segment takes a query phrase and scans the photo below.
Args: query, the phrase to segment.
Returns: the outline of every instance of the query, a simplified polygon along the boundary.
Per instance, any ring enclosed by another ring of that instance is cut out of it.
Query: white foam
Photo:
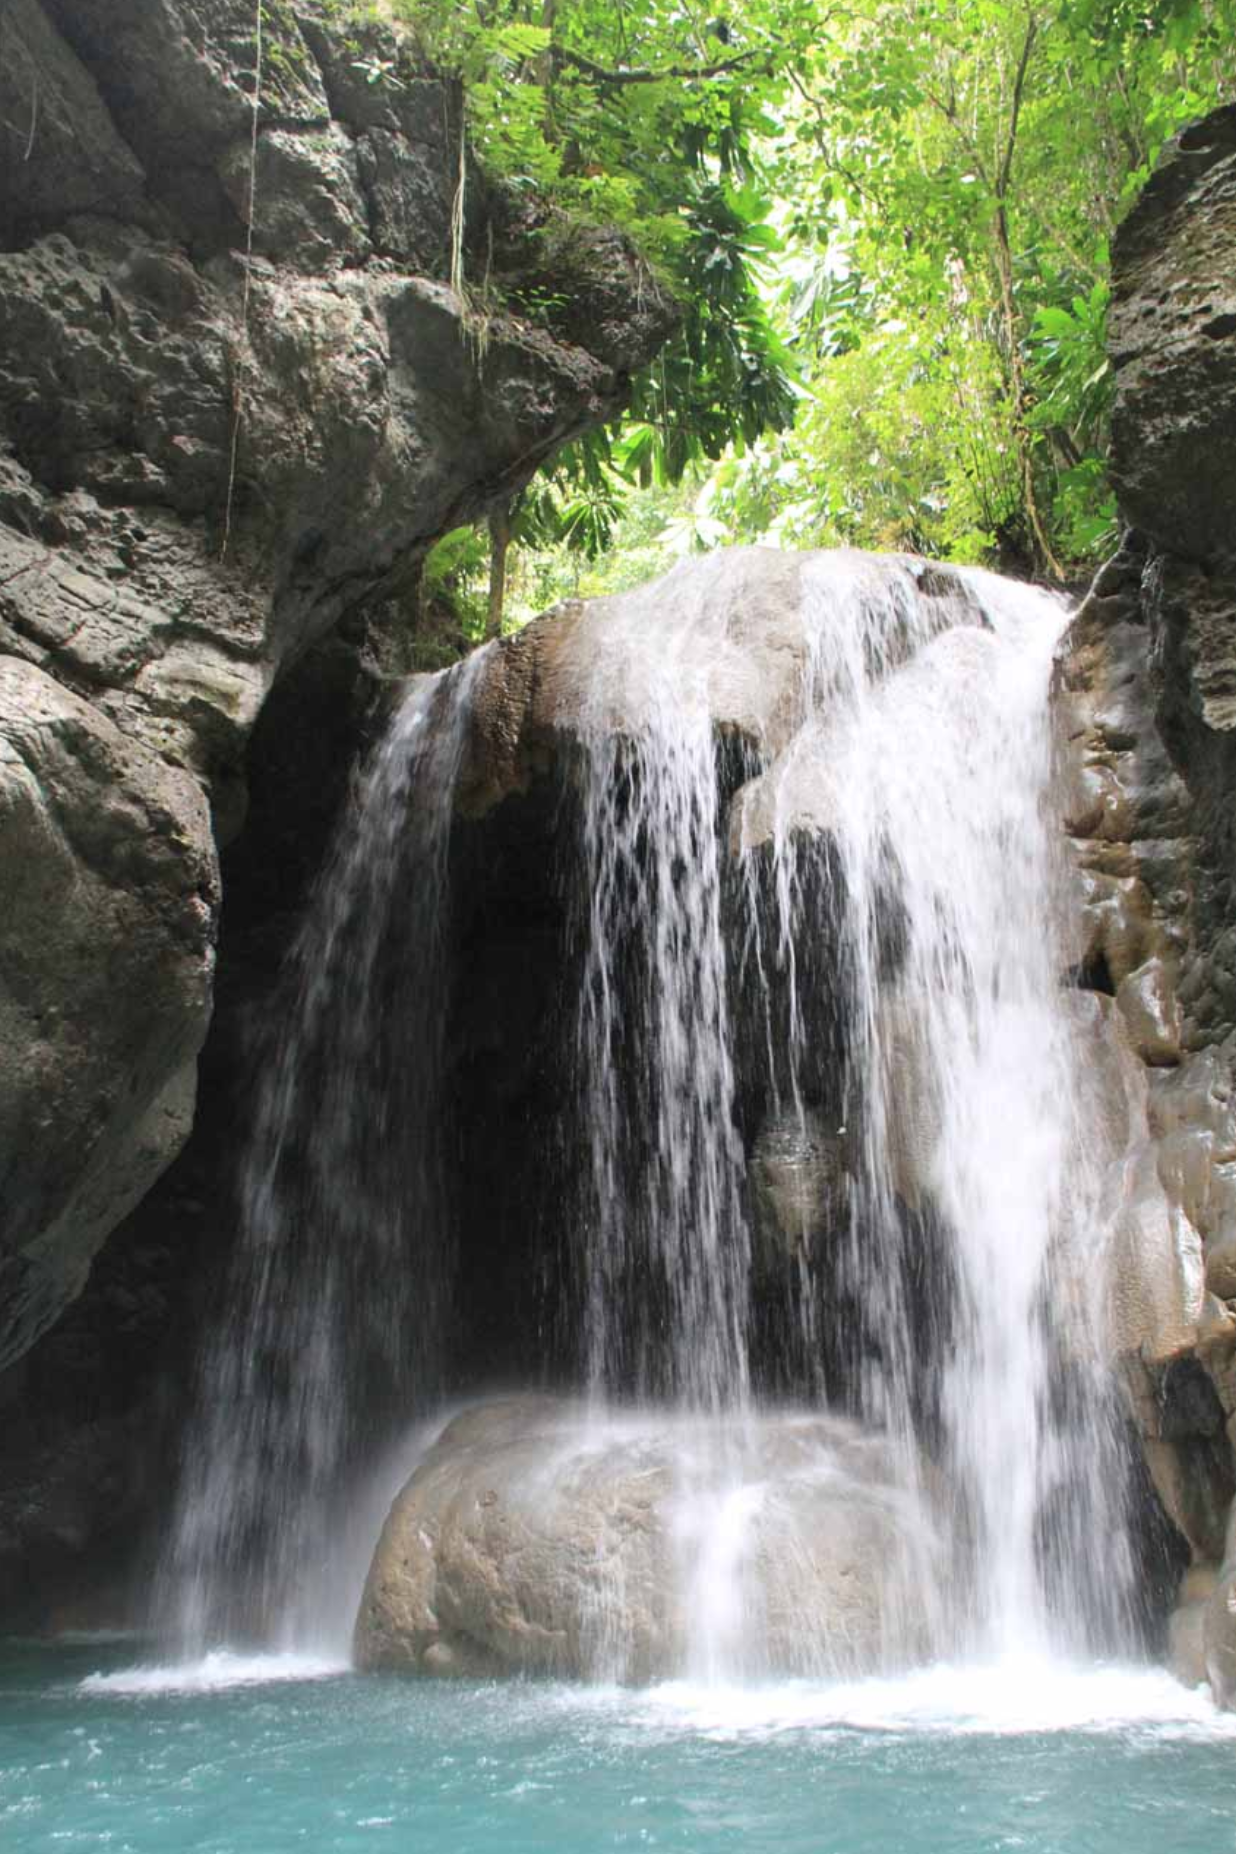
[[[898,1676],[833,1683],[798,1681],[773,1685],[715,1686],[669,1681],[640,1695],[639,1710],[642,1723],[716,1737],[767,1736],[788,1731],[857,1730],[959,1736],[1017,1736],[1064,1732],[1128,1734],[1161,1738],[1236,1738],[1236,1715],[1219,1712],[1204,1689],[1182,1687],[1165,1669],[1119,1665],[1072,1666],[1037,1657],[1011,1656],[973,1665],[940,1663]]]
[[[81,1681],[79,1691],[93,1695],[141,1696],[168,1693],[201,1693],[262,1684],[323,1679],[348,1671],[347,1660],[303,1653],[242,1653],[220,1648],[190,1662],[168,1665],[139,1665],[108,1673],[94,1673]]]

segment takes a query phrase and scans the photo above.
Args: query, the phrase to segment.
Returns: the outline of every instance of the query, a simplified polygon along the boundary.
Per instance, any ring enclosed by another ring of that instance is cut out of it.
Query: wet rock
[[[1232,550],[1231,510],[1236,498],[1236,288],[1231,257],[1236,244],[1236,106],[1229,105],[1184,132],[1121,226],[1113,254],[1114,283],[1110,343],[1119,383],[1113,418],[1113,474],[1125,518],[1170,551],[1203,560]]]
[[[1143,1062],[1151,1066],[1174,1066],[1181,1058],[1181,1011],[1174,987],[1161,958],[1152,958],[1125,975],[1118,985],[1116,999],[1133,1045]]]
[[[892,1187],[903,1204],[913,1212],[921,1212],[931,1197],[943,1123],[939,1085],[932,1061],[924,1014],[919,1003],[899,987],[881,997],[876,1043],[882,1057],[880,1077],[884,1097],[882,1113],[886,1132]]]
[[[1190,1568],[1185,1575],[1175,1608],[1169,1620],[1168,1639],[1168,1666],[1177,1679],[1189,1687],[1204,1686],[1207,1681],[1205,1627],[1208,1604],[1218,1580],[1218,1568],[1210,1564],[1200,1564]]]
[[[1203,1641],[1206,1672],[1216,1702],[1223,1707],[1236,1708],[1236,1514],[1229,1514],[1223,1560],[1213,1588],[1206,1602],[1203,1626]]]
[[[924,1596],[942,1565],[943,1537],[928,1506],[908,1488],[886,1443],[837,1418],[763,1416],[724,1425],[683,1417],[605,1416],[548,1399],[524,1398],[472,1410],[449,1425],[395,1502],[379,1543],[361,1603],[354,1642],[358,1666],[426,1674],[538,1672],[644,1681],[713,1655],[732,1672],[854,1674],[897,1665],[925,1651],[933,1636]],[[725,1583],[734,1606],[709,1607],[709,1574]]]
[[[1236,1487],[1221,1408],[1206,1370],[1190,1352],[1183,1352],[1161,1364],[1143,1367],[1144,1392],[1136,1401],[1146,1460],[1163,1508],[1198,1562],[1217,1562],[1223,1557],[1225,1520]]]
[[[4,1205],[2,1366],[30,1345],[80,1287],[92,1253],[112,1226],[134,1205],[185,1140],[192,1115],[197,1055],[208,1021],[218,887],[216,858],[204,796],[195,779],[163,762],[31,663],[0,657],[0,858],[6,898],[0,925],[0,1194]]]
[[[1221,1301],[1236,1301],[1236,1167],[1226,1165],[1216,1168],[1212,1174],[1212,1189],[1220,1204],[1206,1243],[1206,1269],[1205,1276],[1207,1289]]]
[[[1236,111],[1228,105],[1178,137],[1115,238],[1110,346],[1117,380],[1111,465],[1122,513],[1132,525],[1117,556],[1101,571],[1072,628],[1061,663],[1060,710],[1076,764],[1064,802],[1087,892],[1076,973],[1078,983],[1114,994],[1123,1025],[1147,1076],[1146,1135],[1140,1149],[1139,1220],[1169,1215],[1182,1280],[1190,1283],[1183,1320],[1146,1342],[1136,1309],[1121,1324],[1134,1396],[1151,1471],[1176,1524],[1203,1558],[1223,1555],[1216,1535],[1234,1476],[1227,1429],[1236,1410],[1233,1238],[1233,1064],[1236,1009],[1232,807],[1236,770],[1229,739],[1236,722],[1236,659],[1232,644],[1236,596],[1230,511],[1236,483],[1232,409],[1236,404]],[[1169,1389],[1185,1373],[1211,1389],[1206,1423],[1186,1421]],[[1192,1608],[1179,1629],[1197,1633]]]
[[[1151,895],[1140,877],[1111,873],[1084,856],[1080,859],[1084,902],[1082,938],[1079,947],[1078,969],[1087,988],[1114,993],[1121,983],[1144,964],[1158,942]]]
[[[1118,1354],[1132,1353],[1143,1359],[1163,1359],[1194,1338],[1201,1291],[1200,1242],[1193,1228],[1174,1206],[1159,1174],[1149,1132],[1150,1091],[1146,1071],[1131,1043],[1122,1014],[1112,999],[1100,993],[1079,993],[1072,1010],[1079,1075],[1079,1121],[1088,1131],[1091,1143],[1077,1151],[1067,1170],[1076,1187],[1066,1206],[1059,1266],[1069,1265],[1075,1276],[1074,1298],[1079,1307],[1092,1306],[1098,1288],[1105,1302],[1095,1310],[1108,1343]]]
[[[48,871],[71,871],[91,810],[118,818],[90,952],[67,932],[40,934],[33,902],[4,919],[6,958],[38,969],[37,999],[17,997],[3,1060],[24,1139],[0,1219],[0,1357],[24,1346],[81,1285],[94,1249],[182,1143],[192,1113],[193,1063],[210,1010],[210,949],[219,921],[213,854],[245,829],[252,730],[274,687],[295,680],[310,657],[332,666],[341,707],[357,681],[406,666],[409,587],[432,540],[517,489],[564,440],[622,405],[630,375],[669,331],[675,310],[620,238],[588,251],[587,291],[609,257],[612,321],[626,302],[625,345],[591,349],[583,325],[567,340],[514,313],[489,316],[482,332],[449,285],[449,216],[460,174],[462,99],[457,86],[424,69],[407,40],[374,20],[341,41],[332,6],[279,0],[265,5],[255,173],[250,174],[257,61],[254,7],[240,0],[12,0],[0,12],[0,656],[50,703],[65,695],[39,760],[6,838],[0,886],[27,896],[29,833],[46,834]],[[475,176],[465,147],[467,267],[500,250],[512,210]],[[184,956],[176,905],[155,906],[151,890],[181,881],[200,901],[187,995],[166,995]],[[287,820],[317,814],[320,766],[280,793]],[[47,1039],[32,1014],[37,1003],[68,1025],[89,1008],[100,1022]],[[7,748],[26,764],[33,740],[6,709]],[[69,912],[77,934],[95,895],[93,866]],[[134,928],[119,898],[124,856],[132,862]],[[113,771],[126,796],[106,802]]]
[[[923,588],[923,563],[909,559],[741,547],[686,561],[651,586],[586,602],[573,600],[536,620],[492,653],[477,691],[472,737],[461,783],[461,808],[471,816],[526,785],[565,744],[601,734],[638,734],[659,698],[662,665],[651,661],[644,677],[625,641],[657,609],[673,601],[688,602],[698,614],[696,626],[667,635],[664,648],[677,651],[681,687],[694,688],[719,737],[744,743],[771,764],[787,746],[804,761],[800,808],[803,828],[826,832],[832,821],[826,736],[808,753],[793,739],[802,729],[803,668],[813,649],[813,609],[844,579],[850,598],[856,572],[888,611],[880,646],[888,672],[908,663],[924,640],[955,630],[980,631],[986,623],[979,596],[961,571],[935,568]],[[771,834],[772,786],[755,779],[745,787],[733,809],[730,845],[737,854],[754,849]]]
[[[806,1111],[802,1115],[786,1114],[765,1124],[757,1138],[748,1165],[753,1201],[757,1268],[777,1272],[800,1255],[806,1256],[823,1238],[842,1236],[847,1224],[850,1189],[849,1153],[845,1135],[825,1123],[818,1114]]]

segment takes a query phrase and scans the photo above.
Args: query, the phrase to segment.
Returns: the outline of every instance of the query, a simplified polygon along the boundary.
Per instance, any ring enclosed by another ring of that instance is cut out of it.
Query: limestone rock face
[[[7,1249],[0,1266],[6,1322],[0,1330],[0,1367],[25,1348],[80,1286],[93,1248],[143,1193],[184,1141],[193,1112],[195,1062],[205,1025],[213,960],[213,922],[218,899],[217,863],[204,795],[192,776],[164,762],[31,663],[0,657],[0,866],[4,871],[4,907],[0,919],[0,1185]]]
[[[1173,1627],[1173,1655],[1180,1670],[1195,1679],[1202,1652],[1214,1692],[1226,1704],[1236,1696],[1229,1550],[1224,1549],[1224,1516],[1236,1484],[1236,1284],[1233,1193],[1236,1188],[1236,922],[1233,918],[1231,817],[1236,787],[1236,537],[1232,525],[1236,467],[1236,110],[1228,105],[1179,137],[1114,242],[1111,348],[1117,379],[1112,462],[1122,513],[1132,526],[1115,558],[1102,569],[1071,630],[1061,666],[1062,719],[1077,752],[1065,809],[1087,895],[1078,982],[1112,996],[1108,1014],[1143,1070],[1145,1125],[1129,1231],[1159,1193],[1169,1209],[1181,1268],[1193,1280],[1184,1322],[1149,1335],[1134,1308],[1124,1330],[1130,1381],[1152,1475],[1195,1560]]]
[[[886,1443],[837,1418],[766,1415],[726,1426],[686,1417],[610,1416],[546,1398],[521,1398],[476,1408],[451,1422],[396,1500],[382,1533],[360,1606],[354,1650],[360,1667],[435,1674],[484,1675],[516,1671],[643,1680],[700,1665],[742,1673],[862,1673],[905,1662],[930,1648],[933,1628],[922,1597],[943,1564],[944,1540],[926,1497],[911,1489]]]
[[[1113,424],[1113,470],[1125,518],[1171,552],[1202,561],[1233,551],[1232,509],[1236,499],[1236,281],[1231,264],[1236,240],[1236,106],[1227,106],[1185,131],[1122,225],[1114,255],[1115,285],[1110,345],[1119,376]]]
[[[0,1067],[0,1362],[25,1348],[81,1284],[96,1246],[178,1149],[191,1122],[194,1060],[207,1028],[219,894],[214,849],[235,839],[247,817],[249,736],[274,684],[293,679],[316,652],[338,675],[341,705],[358,672],[398,669],[399,598],[436,535],[519,487],[561,441],[621,406],[631,370],[652,355],[675,313],[621,239],[594,239],[578,261],[587,300],[607,302],[602,333],[496,314],[480,330],[449,285],[451,210],[463,181],[466,273],[517,261],[515,283],[530,299],[572,298],[571,247],[561,241],[552,291],[537,270],[536,209],[496,195],[460,148],[462,97],[379,23],[357,25],[343,42],[324,2],[267,4],[256,134],[254,6],[239,0],[13,0],[0,9],[0,709],[3,1056]],[[312,789],[282,800],[314,808]],[[350,645],[330,650],[343,619]]]

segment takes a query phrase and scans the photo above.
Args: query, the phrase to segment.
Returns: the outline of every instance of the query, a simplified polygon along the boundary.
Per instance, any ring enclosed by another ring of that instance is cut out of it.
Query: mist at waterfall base
[[[564,1536],[582,1588],[571,1656],[508,1663],[541,1679],[417,1681],[348,1672],[353,1619],[384,1511],[459,1405],[485,1398],[475,1352],[457,1339],[476,1268],[461,1221],[461,1091],[449,1078],[463,879],[456,797],[491,650],[412,688],[363,779],[292,960],[284,1026],[264,1073],[242,1184],[245,1229],[225,1316],[203,1359],[199,1411],[158,1591],[161,1652],[137,1666],[121,1647],[17,1661],[0,1708],[21,1697],[23,1727],[5,1736],[0,1811],[33,1848],[54,1818],[80,1846],[341,1849],[420,1838],[459,1850],[625,1847],[1116,1851],[1225,1846],[1229,1721],[1143,1660],[1121,1408],[1104,1366],[1107,1182],[1078,1051],[1048,684],[1066,611],[1050,596],[977,574],[845,554],[802,557],[781,635],[761,636],[732,554],[687,564],[658,586],[588,607],[567,654],[577,681],[550,816],[559,909],[557,1146],[544,1154],[547,1237],[530,1248],[547,1363],[536,1403],[496,1404],[498,1425],[527,1423],[535,1476],[512,1447],[499,1497],[542,1546],[586,1488],[597,1529]],[[639,1612],[617,1541],[630,1473],[657,1484],[654,1602]],[[716,725],[752,654],[781,678],[739,726]]]
[[[0,1677],[0,1835],[7,1850],[123,1848],[137,1854],[284,1854],[297,1847],[338,1854],[378,1848],[442,1850],[444,1854],[595,1854],[596,1849],[671,1848],[705,1854],[983,1854],[1016,1849],[1042,1854],[1212,1854],[1231,1848],[1232,1725],[1161,1673],[1076,1673],[986,1680],[972,1669],[942,1669],[834,1689],[809,1681],[762,1689],[671,1684],[650,1690],[537,1682],[442,1683],[350,1674],[260,1682],[209,1689],[205,1672],[181,1672],[181,1689],[92,1673],[127,1653],[95,1644],[7,1655]]]

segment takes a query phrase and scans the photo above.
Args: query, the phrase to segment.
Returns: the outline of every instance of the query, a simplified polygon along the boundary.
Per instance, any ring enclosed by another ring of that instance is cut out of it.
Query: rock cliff
[[[0,865],[0,1367],[22,1354],[81,1288],[95,1250],[181,1148],[192,1122],[197,1057],[210,1020],[221,850],[245,827],[250,734],[273,689],[296,679],[347,687],[366,644],[393,663],[399,599],[432,539],[519,485],[566,438],[620,406],[631,370],[653,352],[673,312],[621,240],[601,235],[554,240],[556,327],[537,325],[501,306],[536,284],[537,223],[478,174],[463,145],[460,92],[380,26],[338,24],[347,11],[322,0],[266,5],[260,55],[251,0],[9,0],[0,16]],[[462,228],[465,274],[489,270],[484,312],[451,289],[452,213]],[[351,645],[329,655],[341,619]]]
[[[1149,183],[1115,242],[1111,351],[1119,384],[1113,422],[1113,473],[1129,530],[1078,613],[1062,670],[1062,700],[1081,759],[1069,806],[1069,827],[1088,892],[1088,938],[1079,961],[1079,982],[1096,992],[1143,1065],[1147,1123],[1145,1191],[1167,1194],[1183,1263],[1193,1276],[1191,1318],[1166,1347],[1133,1334],[1127,1361],[1152,1474],[1194,1558],[1173,1623],[1173,1658],[1187,1678],[1202,1678],[1205,1665],[1220,1697],[1236,1697],[1231,1616],[1225,1603],[1236,1566],[1228,1565],[1217,1595],[1207,1600],[1223,1566],[1236,1434],[1236,921],[1232,830],[1236,789],[1236,259],[1236,108],[1226,107],[1184,133]]]
[[[385,677],[406,669],[419,561],[436,536],[519,487],[561,443],[622,405],[631,372],[654,353],[676,311],[619,236],[565,225],[487,181],[466,149],[460,89],[366,9],[326,0],[264,0],[260,48],[253,0],[6,0],[0,11],[0,1394],[0,1595],[11,1618],[44,1618],[59,1592],[108,1584],[112,1549],[127,1563],[164,1473],[180,1378],[235,1227],[227,1181],[253,1055],[251,1024],[269,995]],[[99,1245],[123,1221],[83,1294]]]

